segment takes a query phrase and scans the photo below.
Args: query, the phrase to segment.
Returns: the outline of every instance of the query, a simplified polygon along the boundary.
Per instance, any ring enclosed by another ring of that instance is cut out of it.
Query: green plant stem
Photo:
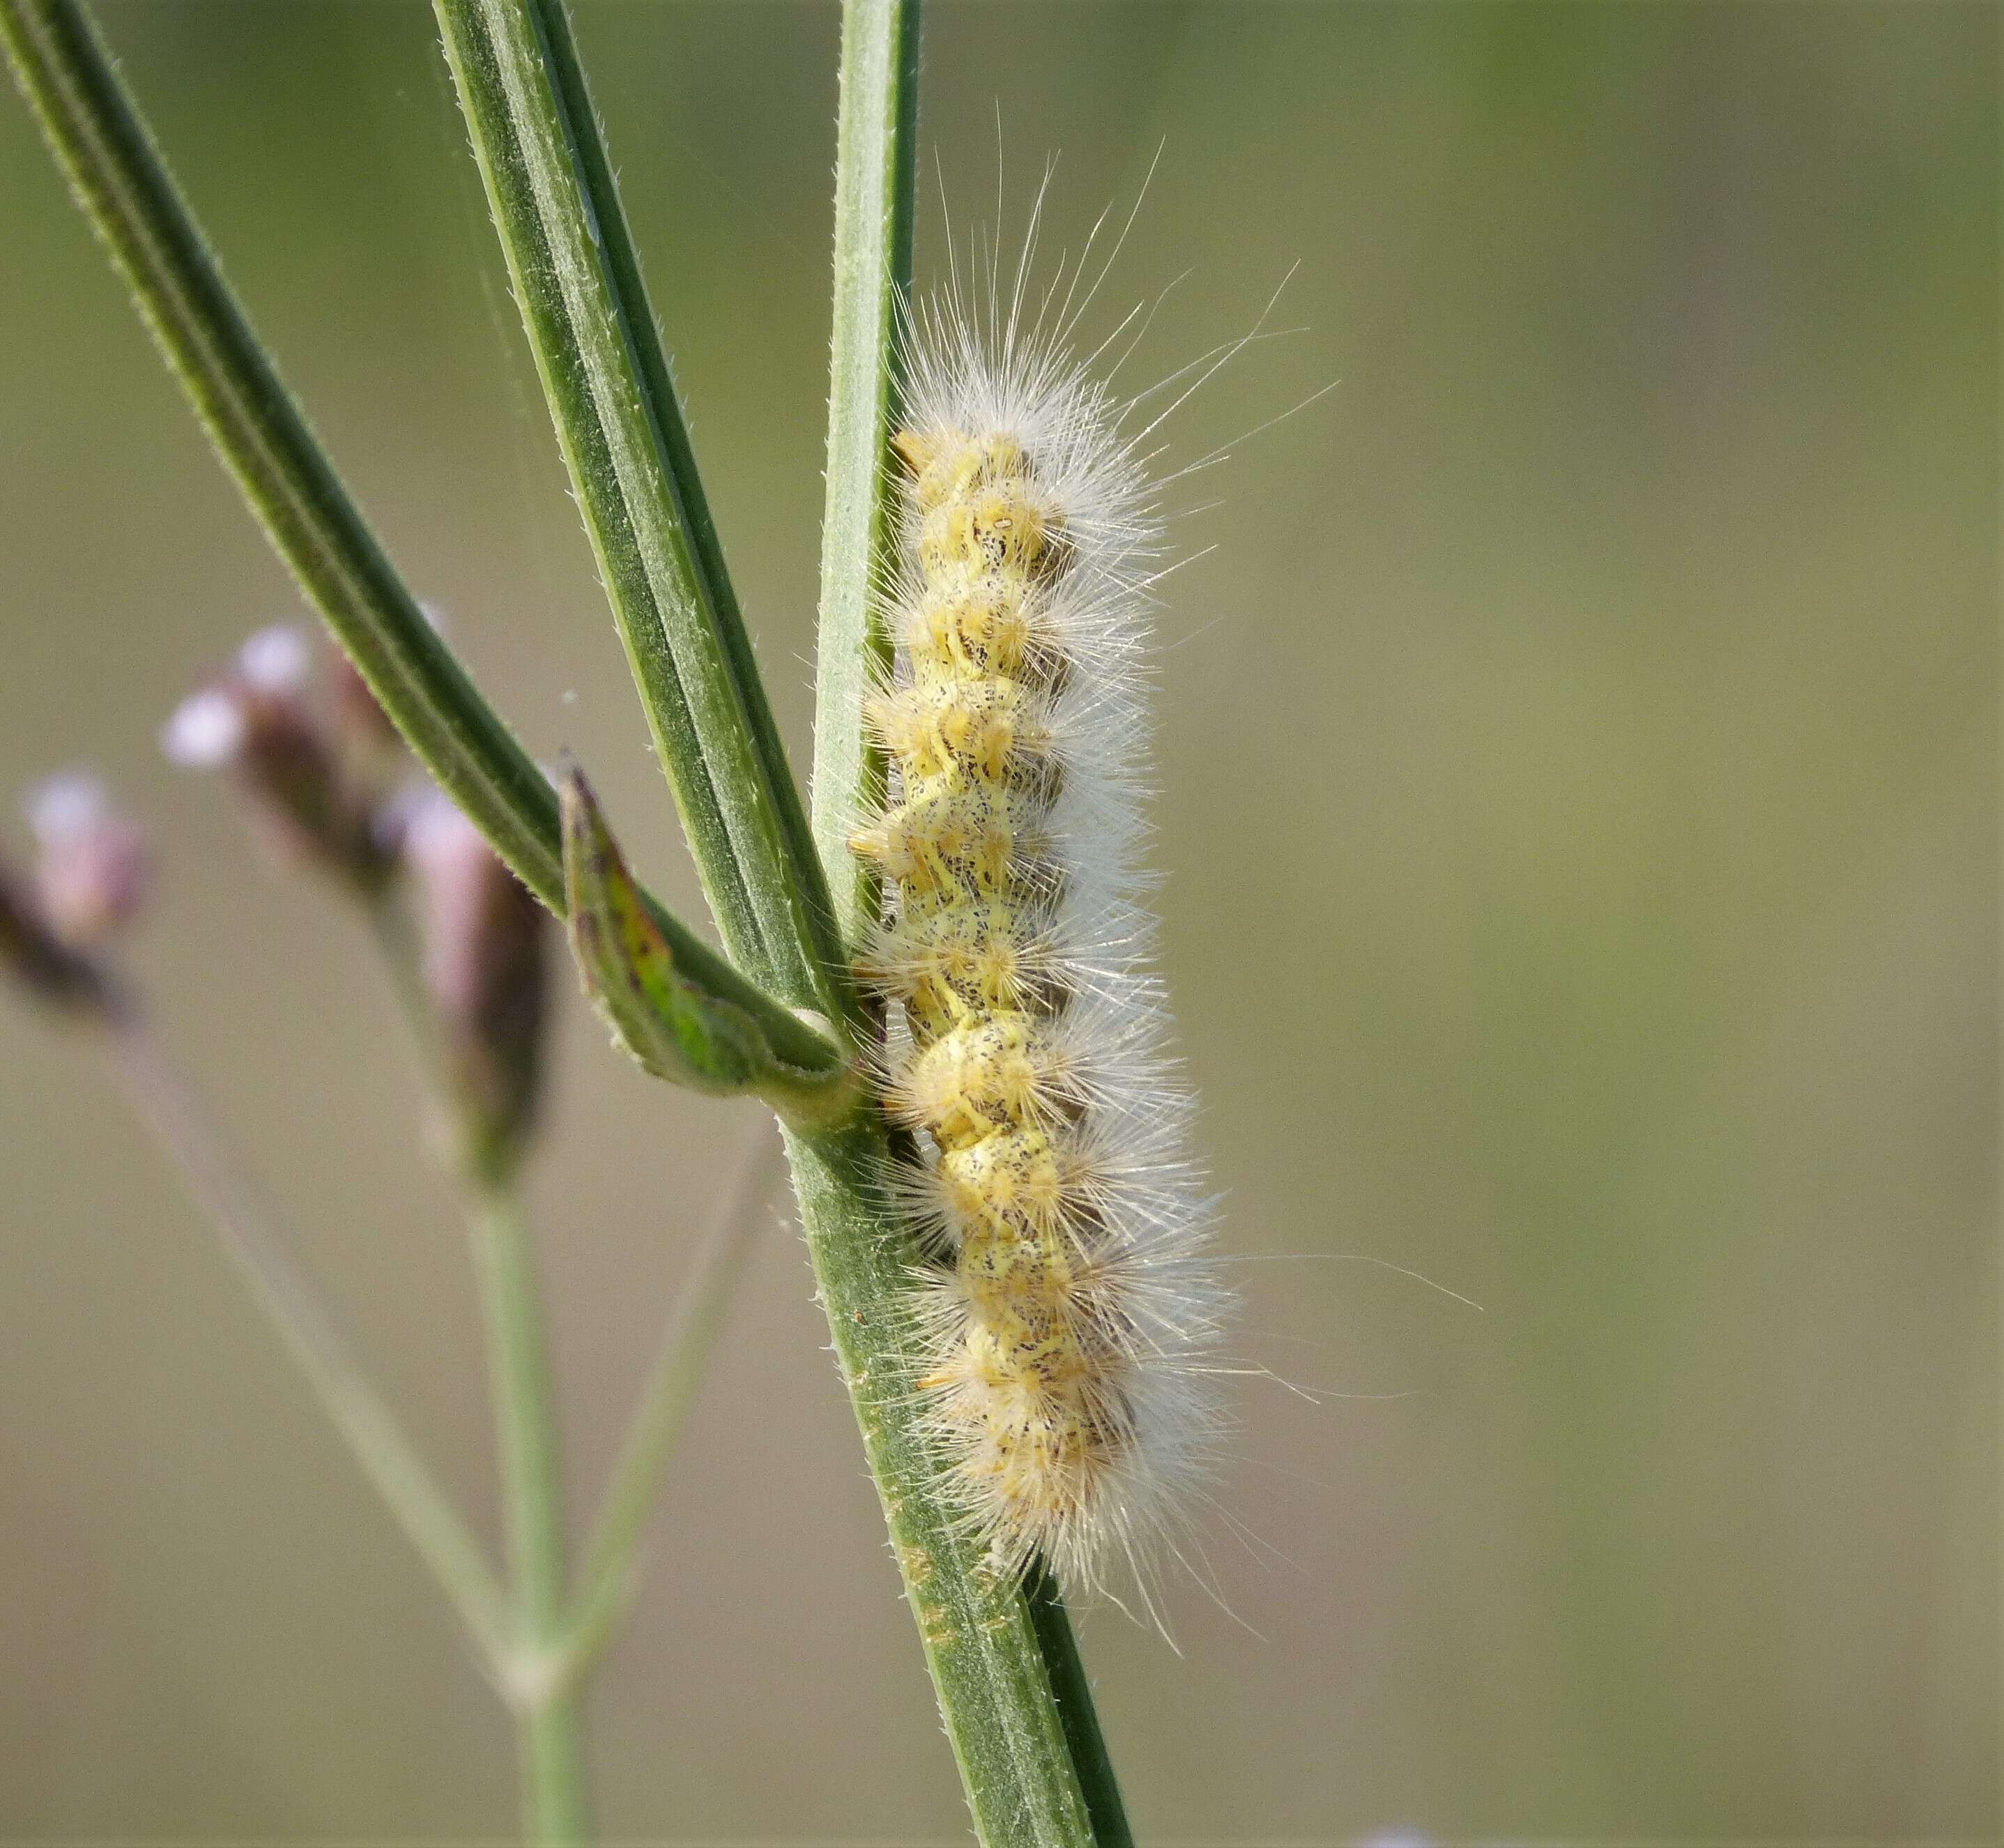
[[[520,1729],[525,1826],[538,1843],[571,1843],[587,1841],[590,1833],[578,1695],[558,1670],[565,1603],[562,1503],[552,1394],[533,1243],[517,1192],[506,1182],[489,1183],[475,1191],[471,1236],[486,1325],[518,1643],[524,1671],[512,1690]]]
[[[787,1001],[840,1019],[850,1008],[824,882],[723,563],[562,0],[434,0],[445,48],[558,436],[662,762],[727,948],[741,967]]]
[[[501,1688],[517,1720],[525,1826],[536,1843],[585,1842],[590,1834],[577,1676],[569,1667],[559,1446],[533,1240],[514,1175],[465,1166],[460,1174],[471,1205],[471,1239],[488,1350],[512,1590],[508,1674]],[[476,1144],[458,1120],[466,1110],[443,1053],[437,1015],[424,981],[422,943],[399,891],[391,887],[369,903],[368,917],[421,1073],[437,1107],[454,1121],[452,1141],[465,1161]]]
[[[990,1848],[1082,1848],[1095,1842],[1091,1814],[1022,1591],[993,1577],[941,1492],[945,1464],[927,1436],[923,1399],[911,1362],[908,1309],[916,1251],[883,1193],[889,1153],[881,1124],[867,1119],[843,1129],[787,1138],[810,1250],[841,1376],[850,1392],[904,1583],[978,1834]]]
[[[514,1631],[502,1588],[479,1545],[352,1354],[312,1285],[271,1233],[266,1207],[229,1156],[187,1084],[155,1042],[136,1003],[122,996],[100,1017],[118,1076],[133,1108],[173,1165],[215,1228],[225,1254],[239,1271],[337,1430],[468,1626],[496,1685],[506,1685],[515,1653]]]
[[[0,0],[0,43],[54,154],[216,449],[267,535],[416,754],[531,890],[561,915],[563,886],[557,803],[547,778],[476,689],[404,585],[314,437],[225,280],[89,19],[76,0]],[[724,961],[689,929],[650,901],[682,972],[690,980],[753,1014],[780,1056],[804,1070],[827,1070],[841,1062],[837,1048]]]
[[[709,1355],[758,1240],[763,1206],[775,1179],[780,1145],[772,1124],[761,1113],[736,1165],[674,1306],[618,1453],[582,1568],[566,1648],[566,1673],[585,1673],[608,1642],[637,1581],[641,1547],[667,1458],[679,1437]]]
[[[1133,1837],[1068,1614],[1056,1582],[1039,1562],[1024,1589],[1026,1602],[1098,1848],[1132,1848]]]
[[[890,444],[902,384],[898,317],[911,283],[919,30],[917,0],[845,10],[838,147],[830,401],[821,575],[813,812],[817,838],[837,841],[881,799],[884,757],[862,721],[864,697],[889,665],[889,643],[874,608],[873,590],[889,580],[897,521]],[[830,854],[827,868],[836,919],[846,942],[861,943],[876,917],[879,885],[869,862],[846,850]]]

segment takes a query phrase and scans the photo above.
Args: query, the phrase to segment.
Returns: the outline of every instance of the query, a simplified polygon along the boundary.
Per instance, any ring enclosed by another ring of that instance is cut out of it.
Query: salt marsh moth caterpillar
[[[1151,591],[1165,557],[1164,482],[1151,478],[1135,408],[1070,349],[1084,258],[1035,313],[1025,314],[1023,274],[1000,286],[993,266],[904,316],[906,387],[898,434],[900,557],[883,598],[895,664],[867,709],[892,771],[887,803],[851,840],[886,877],[888,911],[862,959],[865,977],[899,1005],[879,1077],[888,1110],[923,1148],[902,1191],[939,1258],[916,1289],[916,1371],[953,1505],[1003,1576],[1046,1562],[1069,1590],[1092,1592],[1124,1576],[1149,1597],[1152,1554],[1175,1538],[1222,1429],[1214,1358],[1231,1299],[1210,1247],[1210,1208],[1189,1152],[1191,1103],[1171,1059],[1137,856],[1147,749],[1145,650]]]

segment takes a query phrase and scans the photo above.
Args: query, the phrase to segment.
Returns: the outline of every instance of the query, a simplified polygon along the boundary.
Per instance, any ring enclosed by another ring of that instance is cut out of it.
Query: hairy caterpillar
[[[880,1076],[889,1113],[921,1137],[924,1161],[906,1177],[905,1199],[940,1256],[914,1303],[920,1391],[950,1471],[946,1492],[1003,1575],[1046,1562],[1069,1590],[1101,1590],[1119,1564],[1148,1598],[1152,1548],[1173,1538],[1223,1425],[1211,1359],[1231,1299],[1210,1250],[1210,1210],[1187,1151],[1192,1104],[1166,1054],[1164,996],[1148,966],[1153,924],[1136,900],[1147,739],[1144,654],[1151,593],[1164,552],[1163,482],[1150,478],[1128,401],[1069,350],[1082,256],[1062,305],[1026,319],[1022,284],[951,288],[903,317],[906,383],[898,434],[900,563],[883,597],[895,663],[868,710],[892,768],[888,801],[851,841],[886,877],[888,912],[862,962],[865,977],[901,1005]]]

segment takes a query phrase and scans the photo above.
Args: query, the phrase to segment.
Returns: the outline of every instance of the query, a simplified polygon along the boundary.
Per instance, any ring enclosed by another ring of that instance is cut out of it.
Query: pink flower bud
[[[399,734],[358,669],[345,654],[338,652],[331,657],[328,679],[330,704],[335,724],[343,736],[363,752],[373,753],[391,749],[399,742]]]
[[[443,1027],[446,1053],[468,1130],[470,1159],[489,1173],[504,1169],[515,1159],[531,1128],[540,1092],[548,999],[548,914],[498,857],[472,822],[442,793],[429,787],[398,805],[401,857],[415,887],[424,934],[424,977]]]
[[[271,831],[282,843],[335,871],[364,891],[374,891],[388,877],[394,863],[379,843],[375,822],[376,791],[352,772],[334,728],[310,700],[313,668],[312,647],[304,630],[281,625],[259,631],[246,641],[229,672],[184,701],[163,731],[161,745],[170,760],[188,768],[228,768],[250,794]]]
[[[8,867],[0,864],[0,975],[9,977],[42,999],[68,1007],[107,1009],[114,1005],[114,991],[106,976],[93,960],[65,943],[51,928],[32,892]]]
[[[135,822],[114,809],[103,783],[87,773],[71,772],[50,777],[29,791],[23,807],[40,850],[35,868],[35,890],[42,917],[54,934],[71,945],[86,945],[103,940],[138,913],[153,884],[152,858],[144,834]]]

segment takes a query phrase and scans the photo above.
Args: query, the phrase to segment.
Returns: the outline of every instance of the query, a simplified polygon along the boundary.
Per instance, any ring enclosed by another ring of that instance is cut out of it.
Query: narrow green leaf
[[[573,125],[579,174],[614,290],[633,331],[632,351],[661,437],[665,460],[688,533],[694,570],[716,612],[716,629],[740,693],[755,749],[770,784],[784,854],[800,888],[795,903],[839,1001],[852,998],[843,938],[835,924],[813,836],[766,695],[748,631],[743,620],[695,458],[693,447],[618,190],[608,146],[588,90],[562,0],[535,0],[548,68]]]
[[[589,782],[574,765],[566,765],[560,778],[569,931],[573,953],[587,992],[622,1047],[653,1075],[714,1095],[759,1094],[791,1121],[822,1121],[854,1108],[859,1092],[844,1072],[807,1072],[783,1062],[751,1015],[688,980],[678,969],[675,953],[634,882]]]

